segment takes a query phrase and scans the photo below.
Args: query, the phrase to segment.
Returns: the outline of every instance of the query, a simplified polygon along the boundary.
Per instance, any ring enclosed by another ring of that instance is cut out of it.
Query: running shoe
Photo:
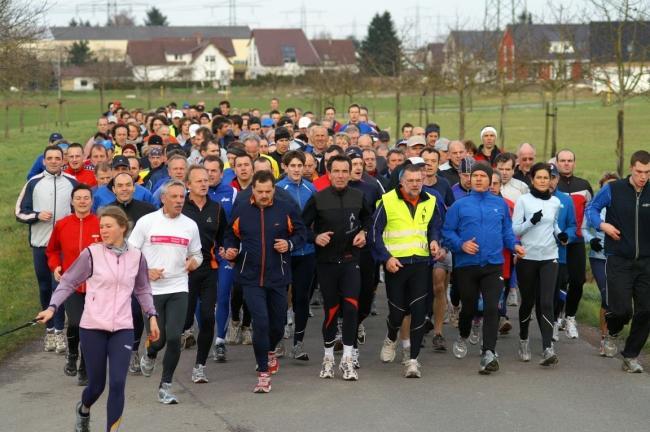
[[[565,330],[567,338],[572,339],[578,339],[579,336],[576,322],[575,317],[566,317],[566,328]]]
[[[359,351],[357,348],[353,348],[352,355],[352,362],[355,369],[360,369],[359,355]]]
[[[77,385],[83,387],[87,386],[88,384],[88,380],[87,373],[85,367],[80,367],[78,368],[77,377]]]
[[[404,365],[403,373],[405,378],[421,378],[420,364],[417,359],[409,359]]]
[[[55,352],[59,354],[65,353],[67,350],[67,346],[66,335],[62,332],[64,331],[55,331],[54,335],[55,345]]]
[[[623,358],[622,369],[624,371],[630,373],[643,373],[644,371],[643,367],[640,364],[637,359],[638,358]]]
[[[529,347],[529,343],[528,339],[524,339],[526,340],[520,340],[519,342],[518,355],[519,360],[523,362],[529,362],[531,359],[531,353]]]
[[[459,322],[459,317],[460,307],[458,307],[452,306],[452,309],[450,317],[450,321],[453,327],[458,328]]]
[[[427,334],[434,330],[434,325],[430,318],[426,316],[424,325],[425,333],[426,334]]]
[[[287,325],[292,326],[293,326],[294,322],[294,313],[292,308],[288,308],[290,309],[287,309]]]
[[[274,351],[274,355],[278,358],[280,358],[284,357],[286,353],[286,349],[283,340],[280,340],[277,345]]]
[[[490,350],[487,350],[482,354],[480,362],[479,373],[483,375],[487,375],[491,373],[499,370],[498,356]]]
[[[45,335],[44,342],[44,351],[48,352],[52,352],[55,351],[56,347],[56,343],[54,331],[47,331]]]
[[[148,356],[146,352],[142,355],[140,362],[140,366],[142,374],[146,377],[150,377],[152,374],[155,368],[156,359],[154,357],[153,359]]]
[[[343,380],[350,381],[358,381],[358,373],[354,367],[352,360],[352,357],[348,356],[349,357],[342,357],[339,365],[339,369],[342,373]]]
[[[539,364],[542,366],[553,366],[557,364],[559,360],[557,356],[554,351],[554,347],[549,347],[544,349],[542,359]]]
[[[253,390],[254,393],[269,393],[271,390],[271,374],[267,372],[258,372],[258,381],[256,385]]]
[[[131,354],[131,359],[129,365],[129,372],[132,374],[141,374],[140,359],[137,351],[133,351]]]
[[[554,342],[558,342],[559,340],[560,323],[559,320],[557,321],[555,321],[553,325],[553,330],[552,339]]]
[[[187,329],[183,334],[182,339],[184,335],[184,343],[180,344],[183,349],[189,349],[196,345],[196,339],[195,337],[192,329]]]
[[[292,334],[292,329],[293,325],[291,324],[286,324],[284,328],[284,332],[283,337],[284,339],[288,339],[291,338]]]
[[[79,401],[76,406],[75,411],[76,415],[75,432],[90,432],[89,423],[90,425],[90,412],[86,415],[81,415],[81,408],[83,402]]]
[[[518,297],[516,288],[513,288],[509,290],[509,291],[507,299],[507,305],[515,307],[519,305],[518,301]]]
[[[378,314],[377,306],[376,301],[377,300],[373,298],[373,300],[371,306],[371,313],[370,311],[371,316],[377,316]]]
[[[272,375],[276,375],[279,370],[280,367],[278,359],[277,354],[273,352],[269,352],[268,355],[268,372]]]
[[[393,362],[395,358],[397,345],[396,341],[391,341],[387,336],[384,340],[383,345],[380,352],[380,358],[382,362],[386,363]]]
[[[453,353],[456,358],[461,359],[465,357],[467,355],[468,351],[467,339],[460,336],[454,342],[452,347]]]
[[[365,327],[363,324],[359,324],[358,328],[357,337],[357,342],[362,345],[365,344],[366,340],[366,334]]]
[[[604,342],[604,355],[607,357],[613,357],[617,354],[618,350],[618,336],[614,335],[606,335]]]
[[[303,341],[298,341],[293,347],[291,353],[291,355],[294,359],[304,361],[308,361],[309,359],[308,353],[304,351],[304,345]]]
[[[65,375],[73,377],[77,375],[77,362],[78,356],[69,354],[67,354],[66,358],[66,362],[64,368],[64,373]]]
[[[439,334],[434,334],[433,338],[432,339],[432,343],[434,352],[443,353],[447,352],[446,344],[446,340],[443,335]]]
[[[329,379],[334,378],[335,361],[333,357],[324,356],[322,364],[322,368],[319,375],[323,379]]]
[[[240,331],[240,337],[238,338],[239,342],[237,342],[243,345],[251,345],[252,343],[252,331],[250,327],[248,326],[241,326]]]
[[[213,350],[213,359],[215,362],[222,363],[226,362],[226,353],[227,351],[225,343],[218,343],[214,345]]]
[[[167,383],[161,382],[158,393],[158,401],[163,404],[171,405],[174,404],[178,404],[178,400],[176,396],[172,392],[172,383]]]
[[[599,354],[601,357],[605,357],[606,355],[606,351],[605,349],[606,345],[605,340],[606,342],[605,336],[601,336],[599,347]]]
[[[563,311],[560,315],[559,322],[559,330],[561,331],[565,331],[566,327],[566,320],[564,317],[564,313]]]
[[[241,343],[241,321],[234,321],[230,320],[225,339],[227,344],[233,345]]]
[[[404,365],[410,360],[411,360],[410,349],[410,344],[408,347],[404,347],[402,344],[402,357],[401,364]]]
[[[512,327],[510,320],[505,317],[501,317],[500,320],[499,333],[502,335],[508,335]]]
[[[472,325],[470,335],[468,339],[468,340],[472,345],[476,345],[480,340],[481,326],[482,322],[480,318],[479,319],[475,319],[472,321]]]
[[[208,381],[207,377],[205,373],[205,365],[198,364],[193,368],[192,373],[192,379],[193,383],[197,384],[202,383],[208,383]]]

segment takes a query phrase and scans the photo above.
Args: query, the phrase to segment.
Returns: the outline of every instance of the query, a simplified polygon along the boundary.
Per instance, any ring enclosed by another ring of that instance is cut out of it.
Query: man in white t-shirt
[[[184,203],[186,190],[183,181],[171,180],[161,187],[162,209],[139,218],[128,240],[129,246],[139,248],[145,257],[149,268],[149,275],[161,331],[161,337],[155,342],[147,345],[146,351],[141,360],[141,369],[144,376],[151,376],[154,368],[157,353],[167,345],[163,361],[163,370],[157,398],[163,404],[175,404],[179,401],[171,391],[172,378],[180,357],[181,339],[188,304],[188,272],[195,270],[202,262],[201,244],[198,227],[194,221],[181,213]]]
[[[502,182],[501,195],[507,199],[515,203],[520,196],[529,192],[528,185],[524,182],[513,177],[515,172],[516,156],[511,153],[502,153],[495,157],[495,162],[497,170],[501,176]]]

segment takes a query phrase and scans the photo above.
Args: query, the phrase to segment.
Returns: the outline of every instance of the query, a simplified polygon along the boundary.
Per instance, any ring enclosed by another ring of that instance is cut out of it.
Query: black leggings
[[[427,273],[431,273],[427,262],[422,263],[406,264],[396,273],[385,272],[389,314],[387,320],[388,338],[393,341],[397,341],[398,331],[407,312],[411,314],[410,335],[411,347],[410,358],[417,359],[425,331],[424,327],[427,304],[427,290],[429,289]]]
[[[231,317],[232,321],[237,322],[242,321],[242,326],[246,327],[250,327],[251,319],[251,315],[244,301],[244,297],[242,287],[239,283],[235,282],[233,285],[231,295]],[[243,307],[243,317],[240,316],[240,311]]]
[[[67,298],[65,302],[65,312],[67,316],[68,324],[66,335],[67,335],[68,345],[68,354],[72,357],[77,358],[79,354],[79,325],[84,308],[85,294],[75,292]]]
[[[583,286],[585,282],[586,264],[585,244],[581,242],[579,243],[572,243],[567,246],[568,290],[566,304],[566,316],[575,317],[583,292]]]
[[[193,325],[197,302],[199,302],[200,312],[198,315],[199,319],[199,333],[197,339],[197,347],[196,364],[205,365],[211,346],[214,335],[215,319],[215,308],[216,302],[218,273],[216,269],[213,269],[206,265],[199,268],[189,273],[189,290],[187,314],[185,319],[184,330],[190,329]]]
[[[157,295],[153,296],[155,309],[158,314],[158,324],[160,332],[160,338],[156,341],[151,343],[146,351],[149,358],[156,358],[158,352],[167,345],[163,360],[163,369],[161,382],[168,383],[172,382],[174,372],[177,366],[180,357],[181,347],[181,338],[187,310],[188,296],[188,292],[177,292],[177,293]],[[146,324],[149,333],[149,323],[147,319]]]
[[[294,345],[298,342],[303,340],[309,316],[309,303],[311,294],[313,278],[317,261],[314,254],[299,256],[291,256],[292,278],[292,302],[295,318]]]
[[[528,339],[528,334],[530,319],[533,307],[535,307],[536,316],[540,329],[544,349],[551,347],[552,343],[553,325],[554,320],[553,311],[553,300],[557,278],[558,268],[557,260],[551,260],[537,261],[522,259],[517,262],[517,270],[521,300],[519,311],[520,339],[524,340]]]
[[[361,281],[359,265],[354,262],[346,263],[317,263],[317,276],[323,299],[324,314],[323,331],[324,344],[326,348],[334,347],[337,330],[337,318],[340,312],[343,319],[342,334],[343,344],[347,346],[353,346],[356,336],[357,326],[358,300]]]
[[[370,314],[375,293],[378,282],[378,266],[372,257],[370,250],[363,249],[360,254],[360,259],[359,263],[360,271],[360,288],[358,305],[357,328]],[[356,336],[354,339],[354,346],[356,349],[358,342]]]
[[[133,352],[138,352],[142,336],[144,329],[144,323],[143,312],[139,303],[135,295],[132,295],[131,305],[132,311],[133,322],[134,332],[134,342],[132,348]]]
[[[483,299],[483,351],[489,350],[495,352],[499,320],[498,303],[503,288],[502,265],[487,265],[485,266],[471,266],[455,268],[456,280],[462,306],[459,316],[459,332],[461,337],[466,338],[470,336],[472,320],[476,314],[479,293]]]

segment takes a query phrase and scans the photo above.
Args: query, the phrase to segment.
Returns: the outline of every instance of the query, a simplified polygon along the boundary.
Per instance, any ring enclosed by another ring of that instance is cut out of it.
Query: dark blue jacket
[[[223,209],[225,213],[227,220],[230,221],[233,207],[237,194],[237,192],[235,188],[226,183],[222,180],[219,184],[209,187],[208,193],[208,197],[213,201],[219,203]]]
[[[306,238],[306,230],[296,206],[276,199],[269,207],[261,208],[254,204],[252,196],[249,201],[240,203],[233,209],[231,226],[227,229],[224,241],[225,248],[236,248],[240,249],[236,262],[235,271],[235,281],[243,285],[266,286],[287,286],[292,282],[291,269],[291,252],[302,247]],[[274,239],[283,239],[289,241],[289,252],[282,254],[277,252],[274,248]]]
[[[513,250],[517,243],[512,228],[512,223],[507,205],[501,197],[493,194],[489,191],[483,192],[477,192],[472,190],[469,195],[456,201],[447,211],[442,231],[444,245],[454,253],[454,267],[483,266],[490,264],[499,265],[503,263],[503,248]],[[479,253],[470,256],[461,249],[464,242],[473,239],[479,246]]]
[[[612,225],[620,231],[620,240],[617,241],[606,235],[604,244],[605,254],[632,259],[646,258],[650,257],[650,187],[647,183],[638,194],[628,178],[623,179],[604,185],[595,197],[588,205],[586,209],[586,215],[589,225],[600,231],[600,222],[606,222]],[[607,208],[605,221],[601,221],[601,212],[602,208]]]

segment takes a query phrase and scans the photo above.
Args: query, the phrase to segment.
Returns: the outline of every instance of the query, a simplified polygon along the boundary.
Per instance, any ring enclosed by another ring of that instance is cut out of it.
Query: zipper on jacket
[[[53,210],[52,221],[52,225],[54,225],[56,221],[57,199],[57,190],[56,179],[56,175],[54,175],[53,186],[54,184],[54,191]]]
[[[283,266],[284,264],[283,255],[281,252],[280,257],[280,262],[281,272],[283,276],[285,275]]]
[[[639,258],[640,251],[639,244],[639,209],[641,192],[636,192],[636,197],[635,220],[635,259],[638,260]]]
[[[245,264],[247,257],[247,252],[245,252],[243,261],[242,262],[242,266],[240,272],[240,274],[242,274],[244,270]]]
[[[261,231],[261,243],[262,255],[261,260],[260,283],[260,287],[264,286],[263,284],[264,280],[265,262],[265,236],[264,213],[264,208],[260,208]]]
[[[78,253],[80,253],[82,249],[82,245],[83,229],[83,219],[80,219],[78,245]]]
[[[113,319],[112,330],[114,333],[115,329],[116,325],[115,326],[116,307],[117,295],[119,288],[119,256],[117,256],[116,279],[116,284],[114,292],[113,307],[113,311],[112,317]]]

